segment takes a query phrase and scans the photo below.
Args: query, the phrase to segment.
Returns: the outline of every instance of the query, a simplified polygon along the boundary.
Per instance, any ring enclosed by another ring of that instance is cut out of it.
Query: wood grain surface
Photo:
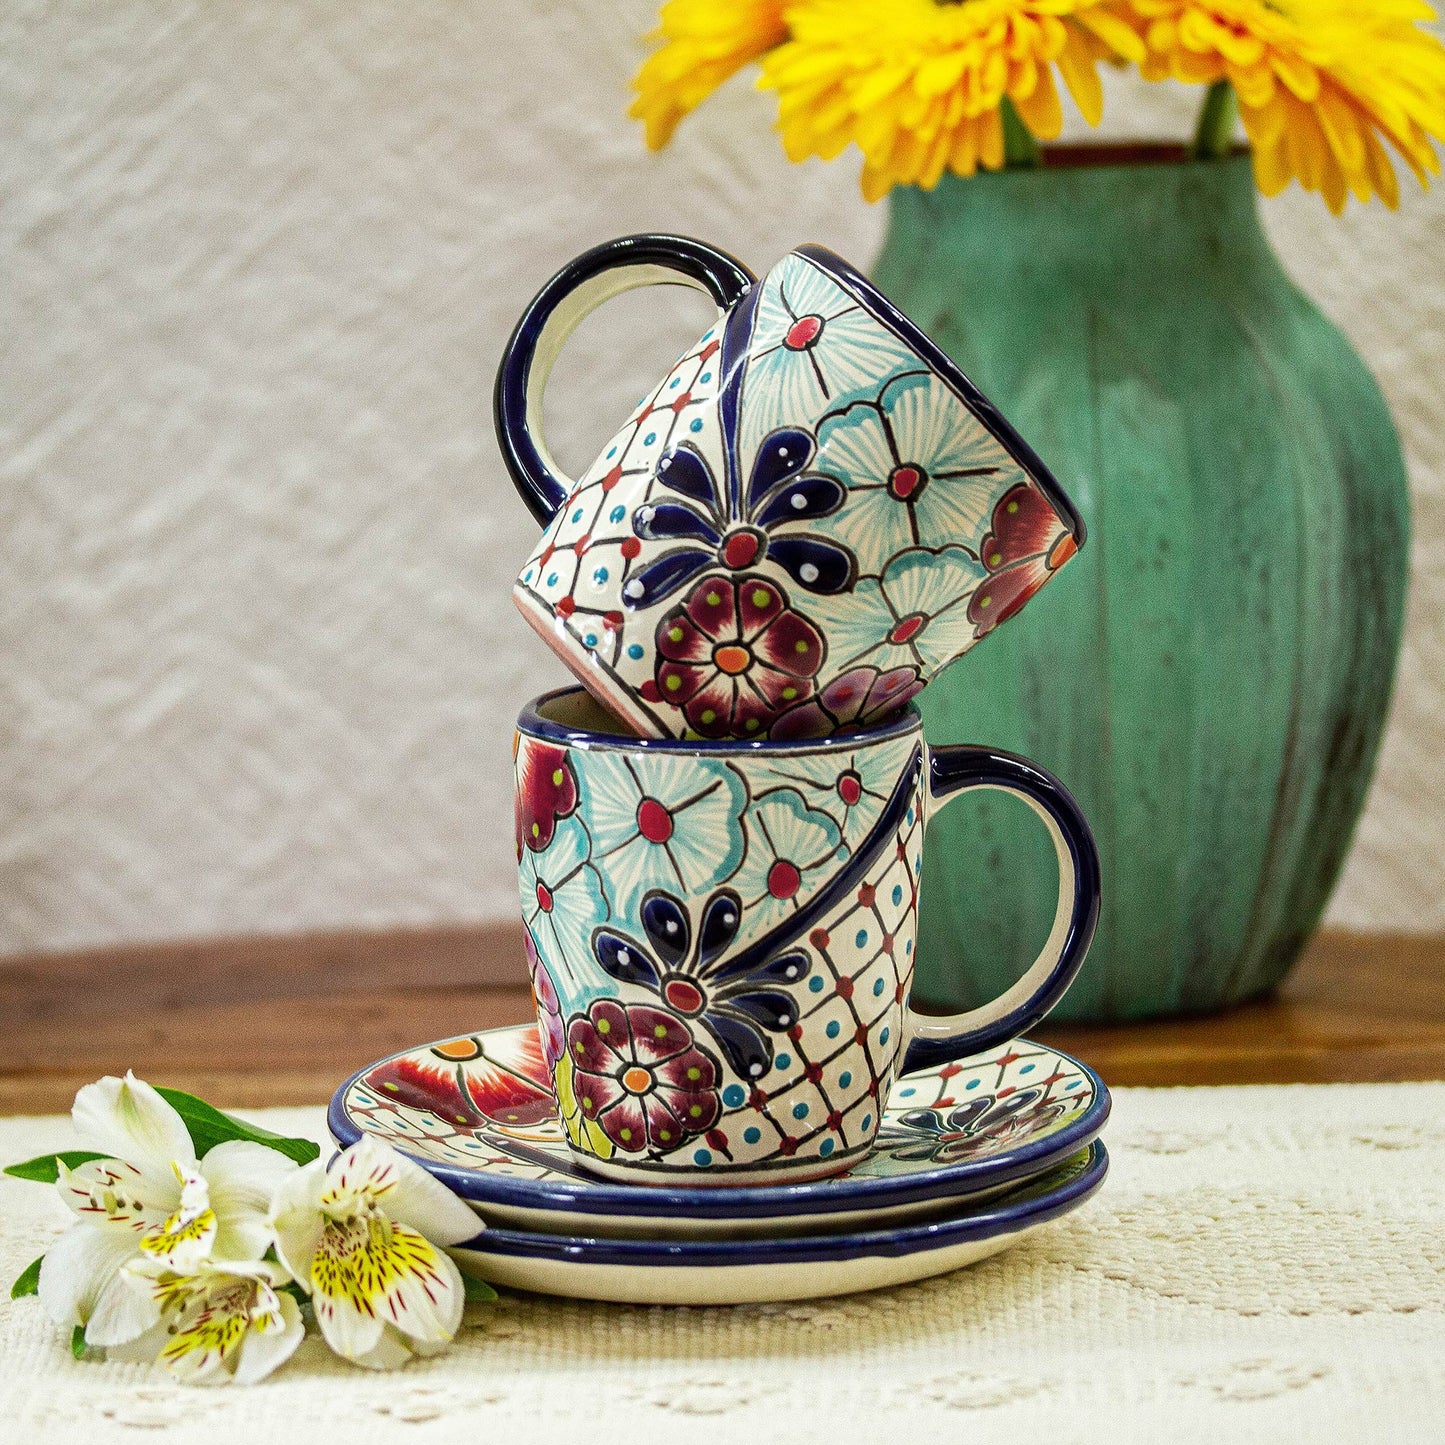
[[[531,1013],[517,932],[509,926],[199,944],[7,961],[0,970],[0,1115],[67,1110],[76,1087],[102,1074],[131,1068],[151,1081],[193,1090],[219,1104],[239,1107],[324,1102],[346,1075],[388,1052],[430,1039],[525,1020]],[[1091,1063],[1114,1086],[1445,1079],[1445,939],[1325,933],[1315,939],[1301,964],[1275,997],[1212,1016],[1127,1026],[1043,1026],[1036,1034]]]

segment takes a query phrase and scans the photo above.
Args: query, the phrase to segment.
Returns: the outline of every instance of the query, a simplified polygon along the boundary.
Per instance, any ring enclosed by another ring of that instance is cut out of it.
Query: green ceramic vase
[[[1408,497],[1400,447],[1378,387],[1343,336],[1288,279],[1262,233],[1248,157],[1198,163],[1147,153],[1126,164],[1086,150],[1052,157],[1045,169],[945,179],[934,191],[896,190],[877,283],[954,357],[1039,451],[1086,517],[1086,547],[1027,608],[928,687],[921,700],[929,740],[998,744],[1039,760],[1074,790],[1096,833],[1104,871],[1104,904],[1092,955],[1055,1017],[1115,1020],[1209,1010],[1268,991],[1285,975],[1320,916],[1351,840],[1377,751],[1398,651],[1407,573]],[[919,993],[953,1009],[984,1001],[1027,966],[1047,932],[1056,891],[1054,862],[1035,820],[1002,799],[945,812],[928,834],[919,956]]]

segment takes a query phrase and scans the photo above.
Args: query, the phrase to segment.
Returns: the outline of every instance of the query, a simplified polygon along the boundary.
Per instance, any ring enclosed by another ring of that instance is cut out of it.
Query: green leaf
[[[59,1174],[57,1161],[64,1163],[67,1168],[74,1168],[85,1162],[108,1157],[102,1153],[82,1150],[73,1150],[42,1155],[27,1161],[6,1166],[3,1172],[7,1175],[33,1182],[52,1183],[57,1181]]]
[[[1239,113],[1236,93],[1229,80],[1219,80],[1209,86],[1201,110],[1191,151],[1193,158],[1206,160],[1228,157],[1231,151]]]
[[[1000,103],[1000,111],[1004,136],[1006,165],[1010,168],[1037,168],[1043,164],[1043,155],[1039,142],[1024,122],[1010,99],[1005,94]]]
[[[15,1300],[38,1293],[38,1285],[43,1256],[35,1259],[15,1280],[10,1291],[10,1299]]]
[[[198,1157],[203,1157],[214,1145],[231,1140],[243,1140],[267,1146],[304,1165],[319,1157],[320,1149],[316,1143],[305,1139],[282,1136],[227,1114],[189,1093],[163,1087],[158,1089],[159,1094],[178,1111],[190,1135]]]
[[[85,1337],[85,1325],[76,1325],[72,1332],[70,1345],[72,1356],[78,1360],[83,1358],[87,1352],[87,1347]]]
[[[489,1303],[498,1300],[498,1294],[488,1283],[463,1273],[464,1298],[469,1303]]]

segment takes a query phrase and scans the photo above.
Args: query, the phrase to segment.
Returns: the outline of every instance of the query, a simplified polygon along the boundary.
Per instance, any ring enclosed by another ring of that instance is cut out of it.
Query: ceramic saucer
[[[1109,1113],[1109,1095],[1098,1075],[1068,1056],[1023,1038],[976,1058],[912,1072],[893,1085],[873,1152],[847,1173],[808,1183],[723,1189],[692,1186],[645,1187],[601,1181],[573,1165],[554,1104],[535,1026],[527,1023],[404,1050],[357,1073],[335,1093],[327,1116],[331,1134],[344,1147],[369,1132],[420,1162],[495,1225],[562,1235],[681,1237],[768,1235],[878,1225],[980,1201],[1073,1155],[1097,1136]]]
[[[966,1202],[943,1218],[868,1231],[738,1240],[657,1240],[573,1237],[491,1228],[452,1253],[463,1270],[496,1284],[556,1295],[639,1304],[711,1305],[774,1302],[858,1292],[911,1282],[955,1270],[1011,1247],[1029,1233],[1083,1204],[1101,1186],[1109,1164],[1103,1144],[1097,1141],[1059,1167],[987,1203]]]

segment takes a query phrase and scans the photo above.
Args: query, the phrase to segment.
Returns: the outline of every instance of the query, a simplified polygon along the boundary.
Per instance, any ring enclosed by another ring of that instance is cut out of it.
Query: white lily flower
[[[299,1168],[293,1160],[263,1145],[244,1141],[221,1142],[199,1160],[180,1114],[151,1086],[128,1072],[125,1078],[107,1077],[78,1091],[71,1115],[83,1145],[106,1155],[70,1170],[61,1164],[56,1187],[77,1221],[44,1256],[39,1279],[39,1298],[52,1319],[64,1327],[86,1326],[88,1343],[102,1343],[89,1334],[93,1319],[103,1312],[106,1336],[133,1339],[154,1323],[149,1309],[120,1277],[121,1268],[137,1258],[151,1259],[181,1274],[210,1259],[244,1262],[259,1259],[271,1244],[266,1210],[277,1186]]]
[[[456,1265],[443,1249],[475,1237],[484,1226],[469,1207],[418,1166],[370,1136],[365,1136],[327,1167],[318,1159],[282,1182],[270,1214],[276,1249],[281,1260],[308,1293],[324,1337],[336,1353],[366,1367],[386,1368],[443,1347],[458,1330],[464,1305],[464,1288]]]
[[[127,1308],[109,1311],[103,1305],[93,1318],[86,1338],[107,1347],[110,1356],[161,1363],[187,1383],[256,1383],[289,1358],[301,1342],[306,1331],[296,1300],[276,1288],[290,1279],[282,1265],[266,1260],[244,1262],[200,1260],[187,1272],[178,1272],[163,1261],[142,1256],[124,1266],[117,1281],[122,1288],[108,1292],[107,1300],[121,1293],[136,1302]],[[141,1320],[149,1320],[139,1333],[132,1333]]]

